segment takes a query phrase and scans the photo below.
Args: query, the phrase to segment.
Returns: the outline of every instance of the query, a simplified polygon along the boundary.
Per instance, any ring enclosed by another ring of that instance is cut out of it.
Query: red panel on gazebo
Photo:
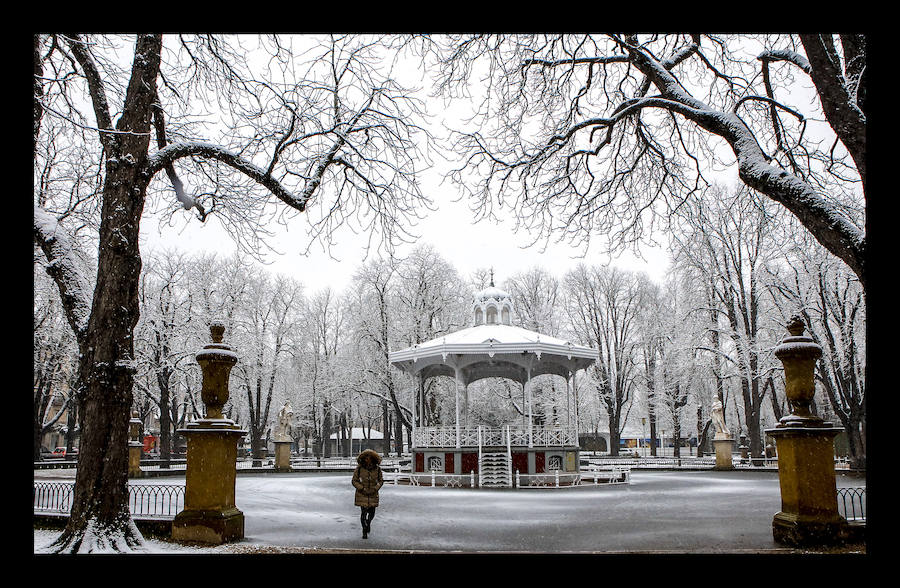
[[[545,473],[545,452],[535,452],[535,473]]]
[[[454,462],[454,453],[445,453],[445,469],[444,473],[448,473],[451,474],[455,473],[454,468],[455,463]]]
[[[528,474],[528,457],[527,453],[523,452],[512,452],[512,468],[513,474],[517,471],[522,474]]]
[[[470,452],[463,453],[461,463],[462,465],[461,474],[467,474],[474,471],[475,473],[479,473],[478,464],[478,453]]]
[[[420,472],[425,471],[424,464],[424,455],[421,451],[415,454],[415,471]]]

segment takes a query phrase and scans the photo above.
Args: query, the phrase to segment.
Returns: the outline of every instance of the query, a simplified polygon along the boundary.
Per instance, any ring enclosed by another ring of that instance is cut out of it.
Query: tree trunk
[[[115,127],[122,132],[105,137],[107,151],[106,174],[103,189],[96,284],[88,323],[79,345],[81,352],[79,370],[84,388],[81,400],[81,445],[71,512],[65,530],[49,548],[58,551],[86,551],[127,550],[142,545],[143,538],[131,519],[128,503],[128,430],[133,400],[134,368],[133,332],[139,317],[139,281],[142,265],[139,248],[139,227],[148,179],[141,174],[147,158],[150,134],[150,110],[160,63],[161,35],[142,35],[136,40],[135,59],[122,113]]]
[[[382,452],[385,456],[389,454],[390,449],[391,431],[390,413],[389,410],[387,400],[382,400],[382,407],[383,429],[383,441]]]

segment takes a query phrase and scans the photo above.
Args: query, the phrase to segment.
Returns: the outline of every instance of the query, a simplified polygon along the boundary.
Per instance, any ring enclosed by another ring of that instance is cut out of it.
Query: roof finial
[[[493,273],[493,269],[491,266],[490,271],[490,284],[488,284],[492,287],[495,287],[494,282]]]

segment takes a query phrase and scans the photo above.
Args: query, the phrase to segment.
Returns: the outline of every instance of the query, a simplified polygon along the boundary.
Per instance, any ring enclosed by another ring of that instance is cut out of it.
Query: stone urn
[[[785,392],[790,410],[789,414],[781,418],[777,427],[820,427],[829,425],[819,417],[811,412],[810,407],[815,392],[814,373],[816,361],[822,356],[822,348],[810,337],[804,334],[805,326],[800,316],[793,316],[786,326],[789,334],[775,350],[774,354],[782,363],[784,368]]]
[[[224,419],[222,409],[229,397],[228,383],[231,369],[236,363],[238,359],[237,355],[231,347],[222,342],[225,329],[225,325],[219,321],[213,321],[210,326],[210,331],[212,342],[195,354],[195,358],[202,371],[202,382],[201,397],[207,411],[206,420]]]

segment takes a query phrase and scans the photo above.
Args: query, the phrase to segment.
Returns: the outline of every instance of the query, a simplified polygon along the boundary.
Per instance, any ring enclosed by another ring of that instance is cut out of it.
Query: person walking
[[[360,519],[362,527],[362,538],[366,540],[371,529],[371,522],[374,517],[376,508],[379,504],[379,490],[383,485],[383,475],[380,467],[381,457],[378,453],[371,449],[366,449],[359,454],[357,458],[358,465],[355,469],[352,480],[352,484],[356,489],[354,505],[361,507]]]

